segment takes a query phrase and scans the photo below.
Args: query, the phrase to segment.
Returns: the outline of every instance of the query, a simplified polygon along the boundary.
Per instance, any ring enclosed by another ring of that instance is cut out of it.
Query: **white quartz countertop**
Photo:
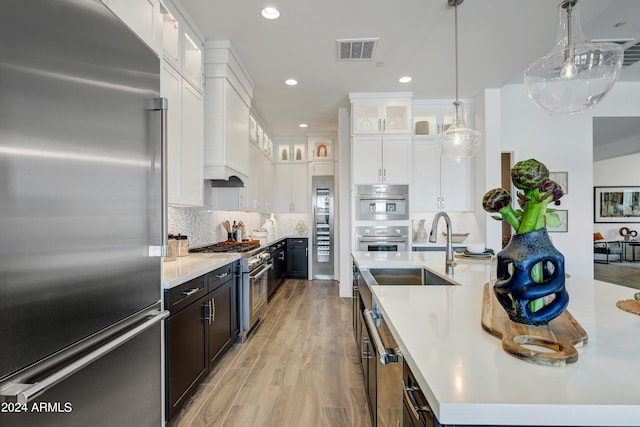
[[[163,262],[163,272],[162,285],[163,289],[169,289],[221,267],[241,258],[240,253],[192,253],[187,256],[179,257],[172,261]]]
[[[481,319],[483,285],[491,278],[491,262],[456,258],[457,264],[452,280],[463,286],[372,286],[372,294],[391,330],[405,358],[440,422],[444,424],[474,425],[589,426],[640,426],[640,316],[622,311],[615,306],[617,300],[632,298],[637,290],[574,276],[567,279],[566,284],[570,297],[569,310],[589,335],[588,344],[578,349],[579,358],[576,363],[565,366],[541,366],[508,355],[503,349],[500,340],[482,330]],[[360,268],[425,266],[444,276],[444,253],[440,252],[354,252],[353,257]]]

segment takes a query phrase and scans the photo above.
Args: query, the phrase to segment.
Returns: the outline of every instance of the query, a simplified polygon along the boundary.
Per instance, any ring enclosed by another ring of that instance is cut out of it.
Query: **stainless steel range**
[[[248,335],[262,319],[268,302],[268,273],[273,267],[269,247],[260,247],[259,243],[239,243],[235,244],[224,243],[190,249],[190,252],[208,253],[221,252],[239,252],[242,257],[240,261],[240,283],[239,296],[240,306],[239,310],[240,324],[240,331],[239,338],[241,342],[245,341]]]

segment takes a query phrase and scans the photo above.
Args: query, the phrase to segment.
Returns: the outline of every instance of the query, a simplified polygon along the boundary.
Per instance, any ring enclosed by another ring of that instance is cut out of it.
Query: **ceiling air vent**
[[[378,38],[369,38],[365,39],[348,39],[337,40],[337,49],[338,59],[342,61],[353,61],[372,60],[376,49]]]
[[[640,42],[630,45],[624,50],[624,54],[623,67],[632,65],[640,60]]]
[[[640,60],[640,41],[636,40],[628,39],[616,40],[602,39],[597,40],[591,40],[595,43],[600,42],[607,42],[619,44],[624,48],[623,68],[634,64]]]

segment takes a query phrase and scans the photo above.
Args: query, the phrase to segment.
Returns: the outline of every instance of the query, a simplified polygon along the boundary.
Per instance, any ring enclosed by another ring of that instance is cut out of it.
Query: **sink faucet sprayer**
[[[447,275],[453,275],[456,264],[453,254],[452,239],[452,231],[451,222],[449,216],[443,211],[437,213],[433,220],[431,229],[428,241],[435,244],[437,236],[437,228],[440,217],[444,217],[446,225],[447,233],[446,259],[445,266]]]

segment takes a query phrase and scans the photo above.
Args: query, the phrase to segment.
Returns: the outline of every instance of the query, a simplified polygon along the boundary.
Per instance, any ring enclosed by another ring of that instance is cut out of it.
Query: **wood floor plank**
[[[263,323],[243,344],[236,344],[222,364],[206,380],[208,384],[190,401],[188,414],[182,414],[177,422],[172,420],[172,427],[237,426],[276,426],[280,427],[317,426],[343,426],[370,427],[371,423],[367,407],[362,374],[359,362],[359,350],[353,337],[351,322],[351,300],[339,297],[338,283],[334,281],[286,280],[270,301]]]

